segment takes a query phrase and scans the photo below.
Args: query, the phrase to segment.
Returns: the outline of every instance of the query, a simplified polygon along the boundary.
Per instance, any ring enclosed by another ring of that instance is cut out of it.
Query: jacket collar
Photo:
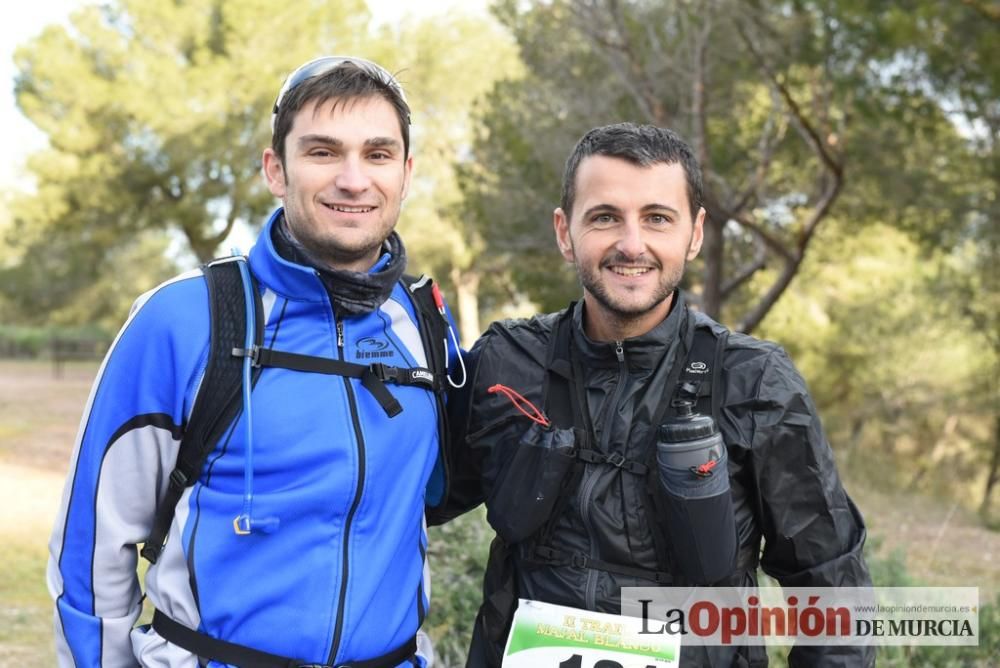
[[[249,254],[249,263],[255,275],[263,285],[283,297],[293,301],[318,302],[327,302],[326,290],[313,268],[286,260],[279,255],[274,246],[272,238],[272,228],[283,213],[283,209],[279,207],[268,219]]]
[[[673,303],[667,317],[648,332],[640,336],[626,339],[622,342],[626,362],[630,369],[651,369],[656,367],[661,361],[679,342],[689,320],[687,303],[682,291],[675,290]],[[573,306],[573,345],[580,355],[580,360],[584,365],[606,368],[619,366],[614,342],[597,342],[588,337],[583,326],[584,304],[581,300]]]

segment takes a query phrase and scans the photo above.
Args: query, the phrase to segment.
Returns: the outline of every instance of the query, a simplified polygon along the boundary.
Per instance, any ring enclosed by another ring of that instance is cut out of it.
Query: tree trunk
[[[451,278],[456,290],[456,303],[458,314],[458,322],[460,341],[463,347],[467,349],[476,341],[482,331],[479,318],[479,311],[478,292],[480,281],[480,274],[472,268],[463,270],[456,267],[451,270]]]
[[[982,501],[979,510],[981,516],[986,516],[990,509],[993,490],[1000,479],[1000,414],[995,419],[993,450],[990,467],[984,492]]]

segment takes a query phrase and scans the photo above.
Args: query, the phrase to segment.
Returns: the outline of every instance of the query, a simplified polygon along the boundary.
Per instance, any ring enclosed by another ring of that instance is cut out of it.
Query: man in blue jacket
[[[141,296],[101,367],[84,414],[50,548],[48,583],[55,602],[55,631],[60,666],[241,666],[345,665],[369,668],[426,664],[428,653],[415,639],[430,602],[426,573],[425,492],[439,453],[439,405],[432,390],[418,385],[386,385],[364,378],[265,365],[253,383],[251,395],[178,501],[162,552],[145,577],[145,592],[157,612],[152,626],[135,626],[144,601],[136,573],[137,545],[148,540],[193,406],[204,379],[212,329],[207,288],[200,271],[192,270]],[[410,183],[409,110],[399,83],[379,65],[356,58],[328,57],[309,62],[289,76],[274,105],[272,145],[263,153],[263,169],[270,191],[284,203],[266,223],[247,261],[260,296],[263,346],[292,354],[288,359],[336,360],[335,364],[416,370],[429,367],[414,299],[402,281],[407,256],[394,228]]]

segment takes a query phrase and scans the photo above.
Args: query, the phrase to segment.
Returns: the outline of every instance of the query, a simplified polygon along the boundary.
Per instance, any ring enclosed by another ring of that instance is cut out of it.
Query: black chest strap
[[[256,347],[248,351],[240,347],[234,347],[231,354],[236,357],[250,356],[254,367],[269,367],[361,379],[362,384],[374,397],[389,417],[394,417],[402,411],[402,407],[389,391],[384,383],[390,383],[403,386],[416,386],[435,392],[441,391],[442,379],[430,369],[421,367],[403,368],[377,363],[365,365],[332,358],[305,355],[277,350],[270,348]]]

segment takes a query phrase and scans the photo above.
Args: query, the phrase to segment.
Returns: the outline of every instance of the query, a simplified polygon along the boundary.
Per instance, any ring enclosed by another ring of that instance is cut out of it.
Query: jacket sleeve
[[[478,373],[480,356],[486,340],[484,336],[475,345],[472,350],[462,353],[466,374],[466,381],[461,388],[449,388],[447,403],[449,434],[448,463],[449,475],[448,495],[443,505],[428,512],[428,522],[432,525],[441,524],[473,509],[485,500],[481,479],[484,451],[470,446],[467,439],[474,388]]]
[[[143,542],[151,528],[158,497],[162,494],[176,459],[188,384],[175,380],[193,366],[184,350],[198,347],[177,345],[180,335],[171,321],[191,324],[191,302],[170,305],[160,294],[151,294],[140,298],[100,368],[83,415],[51,541],[47,577],[49,589],[55,601],[54,628],[59,666],[93,667],[138,665],[131,648],[130,631],[142,611],[141,593],[136,572],[138,543]]]
[[[819,418],[803,379],[783,350],[777,349],[769,354],[758,388],[751,449],[764,539],[761,564],[764,571],[787,587],[871,587],[871,580],[862,553],[866,532],[862,517],[842,486],[831,449],[824,435]],[[789,666],[838,667],[874,665],[874,648],[797,646],[789,654]]]

